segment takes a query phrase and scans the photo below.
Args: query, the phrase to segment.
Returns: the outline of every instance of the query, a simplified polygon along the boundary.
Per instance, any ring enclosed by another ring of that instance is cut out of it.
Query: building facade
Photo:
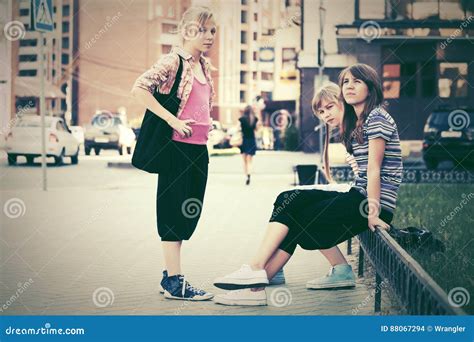
[[[377,70],[383,82],[384,95],[390,112],[397,123],[401,139],[408,140],[420,140],[423,136],[423,126],[431,112],[441,106],[453,108],[474,107],[474,69],[471,58],[474,54],[474,17],[464,1],[385,1],[359,0],[351,3],[352,18],[345,23],[339,22],[334,25],[337,54],[329,57],[324,69],[325,78],[337,82],[337,75],[344,67],[357,62],[369,64]],[[302,148],[306,151],[319,151],[319,138],[310,127],[316,124],[309,105],[303,106],[302,121],[308,128],[304,131]],[[318,66],[303,66],[303,93],[314,93],[315,84],[314,79],[319,70]],[[328,9],[336,4],[325,2]],[[305,6],[311,2],[305,0]]]
[[[24,113],[30,112],[39,114],[39,96],[40,72],[44,73],[45,81],[46,115],[58,115],[65,116],[68,121],[72,120],[71,111],[72,95],[74,91],[70,71],[74,53],[74,38],[77,34],[77,26],[75,21],[74,10],[77,5],[75,0],[54,0],[52,12],[44,13],[46,17],[54,23],[54,32],[44,33],[44,70],[40,69],[40,49],[39,45],[40,33],[31,28],[31,2],[27,0],[13,1],[13,18],[24,25],[25,32],[21,39],[12,42],[13,61],[15,73],[14,77],[15,111],[14,115],[20,111]]]

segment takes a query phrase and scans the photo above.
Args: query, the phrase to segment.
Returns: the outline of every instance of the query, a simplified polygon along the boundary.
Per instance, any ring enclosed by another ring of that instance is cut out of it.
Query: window
[[[253,51],[253,61],[257,61],[258,59],[258,55],[257,51]]]
[[[20,40],[20,47],[24,47],[37,46],[37,39],[24,39]]]
[[[400,64],[387,64],[383,66],[383,94],[385,99],[399,98],[400,94],[400,80],[399,82],[400,75]]]
[[[256,13],[254,13],[254,21],[257,22],[258,20],[258,14]]]
[[[243,71],[242,71],[240,73],[240,83],[242,84],[246,84],[247,76],[247,72]]]
[[[393,64],[385,64],[383,67],[383,85],[384,97],[388,99],[392,98],[407,97],[415,97],[417,93],[417,62],[413,63]]]
[[[241,4],[243,5],[247,5],[247,0],[241,0]]]
[[[262,72],[261,74],[261,78],[262,80],[271,81],[273,80],[273,73],[266,72]]]
[[[257,32],[253,32],[253,40],[256,41],[257,41],[258,37],[258,33]]]
[[[247,11],[241,11],[241,23],[247,23]]]
[[[257,80],[257,72],[252,72],[252,76],[253,80]]]
[[[37,74],[37,70],[20,70],[18,74],[20,76],[36,76]]]
[[[37,55],[20,55],[19,57],[19,61],[22,62],[36,62],[37,60]]]
[[[163,23],[162,26],[162,32],[165,33],[172,33],[177,30],[177,26],[173,24],[165,23]]]
[[[246,52],[247,51],[241,50],[240,55],[240,60],[241,64],[245,64],[247,63]]]
[[[17,97],[15,102],[16,112],[23,112],[21,113],[28,112],[32,112],[34,109],[36,105],[36,100],[38,100],[34,97]],[[24,120],[19,120],[21,121],[17,121],[16,127],[17,126],[21,123],[25,121]]]
[[[62,64],[66,65],[69,64],[69,55],[64,53],[61,56],[61,60]]]
[[[64,49],[68,49],[69,47],[69,38],[65,37],[63,37],[62,40],[62,48]]]
[[[172,48],[172,46],[170,45],[163,44],[162,47],[162,54],[166,54],[170,52]]]
[[[68,5],[64,5],[63,8],[63,15],[65,16],[69,16],[70,14],[70,6]]]
[[[240,101],[241,103],[245,103],[246,101],[246,96],[245,91],[240,91]]]
[[[247,44],[247,32],[245,31],[241,31],[241,44]]]
[[[29,16],[29,9],[27,8],[23,8],[25,9],[20,9],[20,16]]]
[[[439,77],[438,84],[439,96],[442,98],[453,98],[466,97],[468,92],[468,84],[466,80],[467,75],[468,71],[468,63],[439,63]]]
[[[69,22],[62,22],[62,31],[65,32],[69,32]]]
[[[385,17],[385,1],[375,0],[359,0],[360,7],[359,8],[360,18],[363,19],[384,19]]]

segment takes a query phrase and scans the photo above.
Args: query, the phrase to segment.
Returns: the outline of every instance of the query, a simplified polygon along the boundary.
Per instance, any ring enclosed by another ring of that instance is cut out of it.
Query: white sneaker
[[[269,283],[267,275],[265,270],[260,270],[256,271],[252,270],[250,266],[243,264],[240,269],[234,272],[223,277],[217,278],[214,281],[214,286],[224,289],[229,290],[233,290],[247,288],[252,288],[268,286]]]
[[[230,291],[225,294],[216,295],[214,298],[214,303],[231,306],[263,306],[267,305],[267,299],[265,290],[257,291],[253,291],[250,289],[242,289]]]

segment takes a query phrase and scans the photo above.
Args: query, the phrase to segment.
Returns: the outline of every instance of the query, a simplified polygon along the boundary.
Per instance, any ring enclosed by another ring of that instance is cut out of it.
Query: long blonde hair
[[[329,101],[334,101],[340,102],[340,88],[337,84],[332,82],[329,82],[324,84],[321,88],[317,89],[312,100],[312,109],[314,114],[319,118],[318,110],[321,106],[321,102],[324,100]],[[323,171],[325,175],[327,180],[331,182],[333,180],[331,175],[329,163],[329,158],[328,153],[330,138],[330,128],[327,123],[325,126],[324,151],[323,149]]]

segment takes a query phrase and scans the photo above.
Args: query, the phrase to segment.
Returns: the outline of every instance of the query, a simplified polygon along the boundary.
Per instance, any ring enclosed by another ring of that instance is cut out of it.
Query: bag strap
[[[176,75],[174,83],[171,89],[170,94],[176,94],[181,80],[183,68],[183,61],[181,57],[181,56],[178,55],[179,61],[179,66]]]

